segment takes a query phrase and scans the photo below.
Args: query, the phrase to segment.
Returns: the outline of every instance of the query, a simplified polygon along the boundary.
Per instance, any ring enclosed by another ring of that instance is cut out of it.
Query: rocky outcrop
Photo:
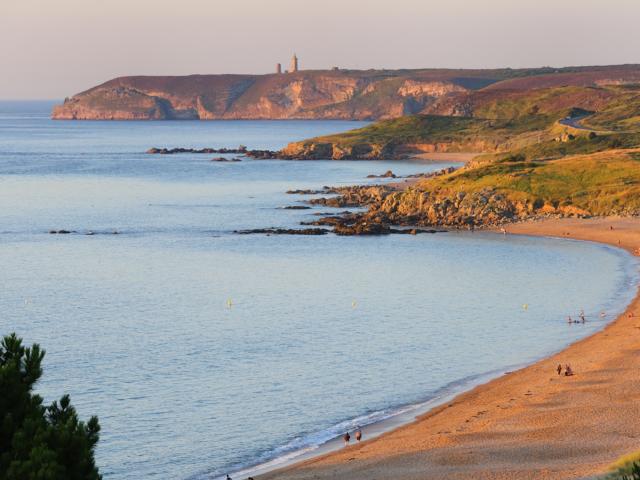
[[[280,153],[282,158],[306,160],[365,160],[394,159],[407,158],[407,154],[397,152],[395,146],[390,144],[382,145],[366,143],[351,145],[342,145],[335,143],[328,143],[320,142],[306,141],[292,143],[286,146]]]
[[[397,178],[397,175],[394,174],[392,170],[388,170],[383,174],[379,175],[373,174],[367,175],[367,178]]]
[[[376,185],[377,186],[360,186],[338,187],[332,188],[330,192],[338,194],[336,196],[315,198],[308,201],[311,205],[320,205],[337,208],[361,207],[379,203],[393,190],[389,187]]]
[[[367,216],[392,224],[403,225],[442,226],[469,228],[495,226],[527,219],[545,216],[571,216],[588,217],[590,213],[571,205],[553,205],[537,199],[515,199],[496,189],[490,188],[468,193],[462,191],[441,193],[425,191],[413,188],[409,188],[403,191],[389,193],[379,202],[371,204]]]
[[[337,195],[330,197],[322,197],[309,200],[311,204],[337,208],[350,207],[368,207],[367,212],[331,215],[312,221],[303,223],[303,225],[332,227],[337,234],[361,235],[393,233],[412,233],[405,230],[398,232],[393,231],[392,226],[428,227],[480,228],[500,225],[532,218],[548,216],[569,216],[588,217],[590,213],[571,205],[553,205],[540,200],[532,200],[524,198],[516,200],[496,189],[490,188],[468,193],[464,191],[444,192],[432,192],[413,187],[400,190],[390,186],[353,186],[335,188]],[[437,176],[448,174],[451,170],[443,170],[432,175]]]
[[[241,146],[236,149],[228,148],[222,148],[218,149],[212,148],[203,148],[199,149],[178,147],[176,148],[161,148],[153,147],[146,151],[147,154],[159,154],[164,155],[188,153],[195,154],[243,154],[247,153],[246,147]]]
[[[164,98],[150,96],[136,90],[124,87],[99,89],[86,96],[77,96],[65,100],[63,104],[53,107],[52,118],[62,120],[158,120],[169,118],[171,106]]]
[[[243,235],[254,234],[279,235],[303,235],[307,236],[324,235],[330,232],[327,229],[319,228],[291,229],[285,228],[257,228],[259,229],[241,230],[234,231],[234,233]]]

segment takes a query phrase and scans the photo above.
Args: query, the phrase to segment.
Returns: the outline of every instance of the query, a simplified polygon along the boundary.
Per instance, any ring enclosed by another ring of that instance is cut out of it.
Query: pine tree
[[[67,394],[47,407],[43,406],[43,398],[31,392],[42,374],[41,364],[45,353],[36,343],[31,347],[25,347],[15,333],[5,337],[0,344],[0,428],[0,480],[99,480],[101,477],[95,464],[94,451],[99,438],[100,426],[96,417],[92,417],[86,424],[80,420]]]

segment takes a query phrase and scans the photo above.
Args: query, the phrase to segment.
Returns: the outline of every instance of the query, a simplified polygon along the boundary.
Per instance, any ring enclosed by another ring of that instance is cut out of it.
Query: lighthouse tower
[[[288,71],[293,72],[297,72],[299,69],[298,58],[295,53],[294,54],[291,60],[290,70]]]

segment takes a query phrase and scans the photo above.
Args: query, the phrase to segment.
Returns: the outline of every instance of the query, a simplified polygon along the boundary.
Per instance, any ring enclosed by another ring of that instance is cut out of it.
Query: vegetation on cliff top
[[[358,158],[420,150],[484,152],[463,168],[451,173],[421,180],[407,188],[387,193],[382,200],[371,205],[369,219],[389,223],[432,225],[478,226],[503,223],[544,215],[640,215],[640,128],[640,88],[627,86],[604,87],[556,87],[534,91],[503,94],[497,98],[486,96],[474,106],[474,116],[452,117],[429,115],[410,116],[377,123],[357,130],[300,142],[287,150],[299,149],[310,154],[331,152]]]
[[[415,188],[425,191],[436,192],[440,195],[452,195],[462,191],[468,193],[491,189],[503,193],[506,197],[515,201],[530,202],[536,210],[545,208],[550,213],[564,209],[591,215],[607,215],[613,213],[623,214],[640,213],[640,150],[611,150],[588,155],[574,155],[548,161],[523,161],[491,163],[468,169],[463,169],[452,174],[418,182]]]

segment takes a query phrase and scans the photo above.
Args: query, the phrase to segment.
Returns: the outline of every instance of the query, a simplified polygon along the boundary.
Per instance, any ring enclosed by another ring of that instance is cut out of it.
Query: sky
[[[179,75],[199,73],[271,73],[278,61],[286,68],[294,51],[299,55],[301,69],[348,68],[416,68],[439,67],[474,68],[555,66],[640,63],[640,27],[640,0],[222,0],[0,0],[0,99],[61,99],[117,76],[132,75]]]

